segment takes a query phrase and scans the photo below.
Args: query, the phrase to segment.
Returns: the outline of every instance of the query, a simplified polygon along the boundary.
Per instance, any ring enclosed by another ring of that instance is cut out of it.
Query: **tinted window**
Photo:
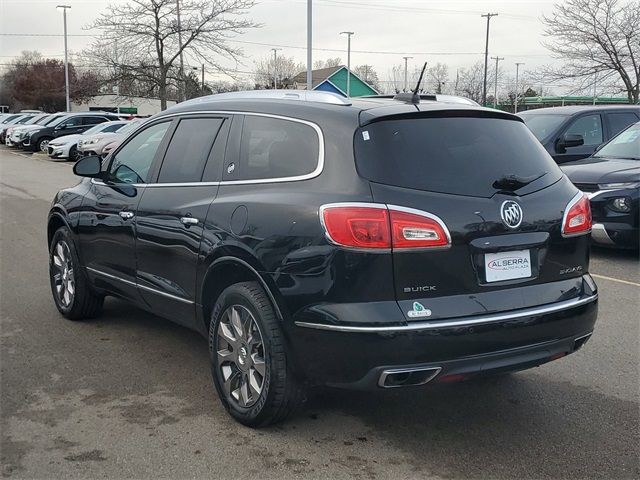
[[[577,134],[582,136],[584,140],[584,145],[600,145],[603,141],[601,118],[599,114],[583,116],[575,120],[564,133],[567,134]]]
[[[82,118],[80,117],[73,117],[69,118],[63,122],[62,122],[60,126],[68,128],[78,126],[82,124]]]
[[[611,138],[616,135],[623,130],[628,126],[638,121],[638,117],[634,114],[630,112],[623,112],[619,113],[613,113],[607,114],[609,122]]]
[[[598,157],[613,157],[627,159],[640,160],[640,123],[630,127],[613,139],[594,155]]]
[[[222,123],[222,119],[210,118],[196,118],[181,120],[168,146],[157,182],[197,182],[201,180],[204,167],[219,129]]]
[[[90,116],[88,117],[83,117],[83,125],[94,125],[105,122],[107,120],[103,117]]]
[[[122,128],[125,124],[123,123],[118,123],[116,124],[112,124],[105,126],[102,130],[102,132],[107,133],[112,133],[117,131]]]
[[[536,177],[547,173],[535,183],[541,188],[558,180],[562,174],[556,164],[524,124],[518,121],[492,118],[447,117],[392,120],[374,123],[358,130],[355,137],[355,149],[357,168],[362,176],[376,182],[415,189],[454,194],[484,197],[490,197],[498,191],[493,185],[495,181],[507,175],[516,175],[522,177]]]
[[[170,122],[164,122],[152,126],[140,132],[131,139],[115,156],[111,164],[109,171],[109,179],[114,182],[135,183],[147,183],[149,171],[155,155],[169,127]]]
[[[246,115],[244,121],[240,144],[240,150],[237,164],[233,163],[227,165],[223,173],[223,180],[246,180],[291,177],[312,173],[318,165],[319,153],[319,138],[316,132],[311,126],[293,121],[266,117]]]

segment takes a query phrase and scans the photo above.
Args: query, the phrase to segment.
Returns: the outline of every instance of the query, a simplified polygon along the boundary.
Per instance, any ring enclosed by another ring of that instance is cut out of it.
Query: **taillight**
[[[564,237],[568,237],[585,234],[590,232],[592,227],[592,219],[589,199],[586,194],[579,192],[568,204],[565,211],[562,224],[562,234]]]
[[[448,231],[443,222],[437,217],[431,214],[401,207],[389,206],[392,232],[392,244],[394,249],[419,248],[440,248],[450,246],[450,239]]]
[[[320,207],[320,215],[327,237],[334,243],[345,247],[371,249],[383,249],[444,248],[450,246],[450,235],[444,223],[436,216],[422,211],[389,205],[356,203],[331,204]]]
[[[389,228],[389,218],[388,211],[385,205],[369,204],[336,204],[323,206],[320,210],[321,219],[327,235],[332,242],[342,246],[359,248],[386,249],[390,248],[391,242]]]

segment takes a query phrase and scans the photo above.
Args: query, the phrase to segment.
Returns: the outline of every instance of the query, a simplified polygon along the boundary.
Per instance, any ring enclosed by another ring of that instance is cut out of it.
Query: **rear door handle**
[[[180,220],[183,225],[188,226],[197,225],[199,222],[200,221],[196,218],[188,216],[184,217],[181,217]]]
[[[123,219],[126,220],[130,219],[134,217],[134,213],[133,212],[124,210],[119,212],[119,216]]]

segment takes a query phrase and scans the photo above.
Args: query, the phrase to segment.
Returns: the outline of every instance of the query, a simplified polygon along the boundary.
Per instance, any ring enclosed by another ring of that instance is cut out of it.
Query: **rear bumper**
[[[380,375],[387,370],[420,368],[439,369],[432,382],[445,381],[454,374],[467,376],[533,367],[575,351],[575,340],[593,332],[597,314],[597,292],[586,293],[582,296],[571,301],[558,302],[535,309],[525,309],[493,315],[457,318],[451,321],[407,322],[386,327],[379,326],[366,330],[345,330],[344,326],[323,327],[297,322],[288,332],[296,362],[301,374],[314,384],[361,389],[379,388]]]
[[[631,224],[616,222],[609,222],[605,223],[593,223],[591,238],[594,243],[601,246],[628,248],[639,248],[640,236],[638,228],[634,228]]]

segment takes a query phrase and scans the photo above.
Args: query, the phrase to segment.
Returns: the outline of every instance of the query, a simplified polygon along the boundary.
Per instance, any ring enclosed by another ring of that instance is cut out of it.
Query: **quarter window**
[[[223,120],[218,118],[195,118],[181,120],[168,146],[162,165],[158,179],[159,183],[170,182],[180,183],[187,182],[197,182],[201,180],[205,164]]]
[[[294,121],[267,117],[247,115],[244,119],[240,144],[240,148],[237,165],[232,159],[228,161],[223,173],[223,180],[241,180],[274,179],[299,176],[311,173],[317,168],[319,157],[319,138],[317,132],[309,125]]]
[[[133,137],[115,156],[111,164],[109,172],[109,179],[114,182],[119,183],[147,183],[150,168],[156,153],[170,125],[169,121],[150,126]]]
[[[600,115],[597,114],[593,115],[589,115],[581,117],[574,121],[564,134],[577,134],[582,136],[584,140],[584,145],[600,145],[603,141],[602,124]]]

